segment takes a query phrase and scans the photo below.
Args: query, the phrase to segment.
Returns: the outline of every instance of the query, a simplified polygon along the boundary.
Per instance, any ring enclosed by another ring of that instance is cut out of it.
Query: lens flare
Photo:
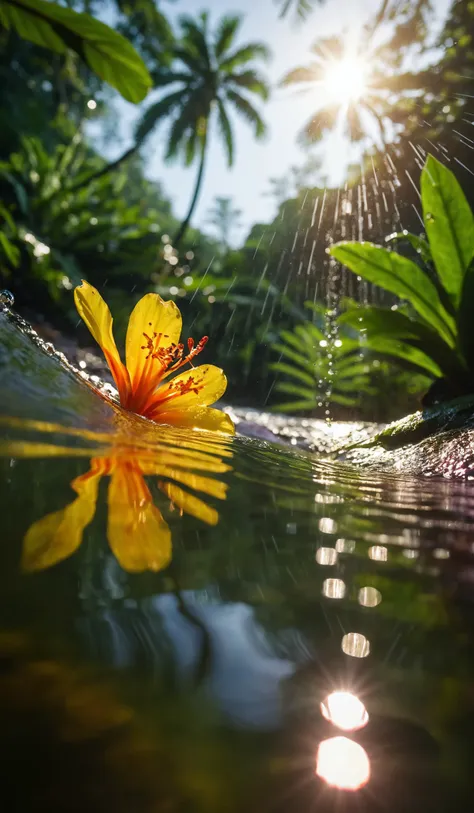
[[[318,748],[316,763],[316,774],[331,786],[344,790],[353,791],[357,790],[367,783],[370,777],[370,763],[367,753],[361,745],[345,737],[339,736],[322,741]]]
[[[352,731],[357,730],[363,727],[367,724],[369,717],[365,706],[356,695],[346,691],[337,691],[330,694],[321,704],[321,712],[324,718],[340,729],[347,731]]]
[[[367,82],[368,66],[365,60],[359,55],[349,55],[349,54],[337,60],[328,60],[323,81],[325,90],[333,103],[342,105],[356,102],[367,93]]]

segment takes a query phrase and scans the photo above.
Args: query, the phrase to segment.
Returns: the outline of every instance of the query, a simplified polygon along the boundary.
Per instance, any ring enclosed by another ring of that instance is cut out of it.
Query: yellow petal
[[[79,314],[87,326],[94,338],[101,348],[103,352],[117,387],[122,405],[126,405],[130,389],[130,380],[128,372],[120,357],[113,335],[112,329],[113,321],[109,308],[97,290],[83,280],[81,286],[76,287],[74,291],[75,304]]]
[[[173,504],[182,510],[183,512],[194,516],[210,525],[216,525],[219,519],[219,515],[217,511],[203,502],[203,501],[185,491],[175,484],[169,483],[160,483],[159,485],[163,492],[169,497]]]
[[[165,301],[157,294],[151,293],[144,296],[136,305],[131,313],[126,336],[126,362],[129,372],[133,391],[137,390],[143,379],[150,379],[145,386],[149,389],[153,384],[152,378],[158,379],[164,370],[159,362],[151,357],[147,359],[148,352],[142,348],[146,341],[144,334],[152,338],[154,333],[158,334],[154,343],[155,350],[159,347],[166,348],[179,342],[182,326],[181,312],[173,301]]]
[[[218,499],[225,499],[228,485],[219,480],[203,476],[190,471],[183,471],[182,469],[163,466],[158,468],[155,473],[159,476],[172,480],[190,487],[195,490],[205,493]]]
[[[235,434],[235,427],[230,417],[225,413],[219,410],[206,407],[199,406],[181,410],[177,409],[172,411],[158,413],[155,420],[165,424],[184,427],[189,427],[216,432],[220,432],[231,435]]]
[[[199,458],[195,452],[193,455],[177,454],[172,450],[164,450],[157,453],[146,454],[142,453],[137,454],[136,458],[138,468],[146,475],[160,474],[163,469],[168,468],[177,469],[186,471],[205,471],[215,473],[224,473],[230,470],[231,467],[218,458],[212,458],[211,456],[202,454]]]
[[[161,386],[156,390],[154,402],[146,412],[146,417],[156,421],[161,412],[187,409],[196,406],[207,406],[217,401],[225,392],[227,385],[227,380],[223,370],[213,365],[202,365],[177,375],[168,383]]]
[[[154,506],[150,492],[141,473],[133,463],[121,463],[113,466],[108,493],[108,520],[107,533],[110,546],[119,563],[124,570],[131,572],[140,572],[146,570],[158,571],[167,566],[171,560],[172,547],[170,530],[158,509]]]
[[[62,510],[49,514],[33,524],[25,535],[22,559],[22,565],[25,570],[32,571],[40,570],[52,566],[73,554],[80,546],[85,528],[92,521],[96,506],[99,481],[103,473],[99,464],[95,465],[92,460],[92,467],[90,471],[72,481],[71,486],[79,495],[72,503]]]

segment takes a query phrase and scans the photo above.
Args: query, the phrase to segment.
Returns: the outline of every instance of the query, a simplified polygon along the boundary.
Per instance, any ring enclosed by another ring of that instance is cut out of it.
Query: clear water
[[[469,482],[368,475],[304,452],[242,437],[221,440],[154,427],[122,416],[0,315],[1,429],[1,488],[0,688],[1,752],[6,786],[14,785],[22,810],[47,810],[60,798],[63,810],[194,811],[445,811],[474,809],[471,757],[474,738],[473,561],[474,496]],[[103,466],[93,512],[81,540],[74,537],[85,508],[65,516],[64,509],[80,496],[69,484],[90,469],[92,458]],[[170,563],[162,569],[132,572],[145,565],[158,568],[166,545],[148,537],[146,513],[152,503],[160,511],[171,538]],[[166,483],[182,488],[202,502],[185,501],[183,511],[171,508]],[[138,487],[141,478],[150,486],[150,504]],[[14,767],[21,758],[26,782],[21,783]],[[42,519],[61,511],[58,521]]]

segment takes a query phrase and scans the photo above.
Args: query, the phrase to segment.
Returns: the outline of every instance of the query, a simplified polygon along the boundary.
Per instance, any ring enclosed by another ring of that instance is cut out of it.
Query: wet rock
[[[225,410],[232,418],[237,428],[238,433],[248,437],[254,437],[322,454],[330,454],[344,446],[368,440],[381,431],[381,425],[367,422],[353,422],[331,421],[297,417],[268,412],[261,412],[255,409],[241,407],[237,408],[226,406]]]
[[[391,424],[370,439],[343,447],[337,454],[338,459],[353,463],[366,469],[392,472],[414,475],[474,478],[474,396],[465,396],[432,408],[425,409]]]

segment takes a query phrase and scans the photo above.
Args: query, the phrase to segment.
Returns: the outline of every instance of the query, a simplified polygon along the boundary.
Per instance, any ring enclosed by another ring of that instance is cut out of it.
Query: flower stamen
[[[187,339],[187,346],[188,352],[185,356],[184,343],[172,343],[166,347],[159,346],[162,338],[170,338],[165,334],[154,332],[152,336],[144,333],[145,343],[140,349],[148,351],[146,359],[152,358],[157,360],[166,371],[166,375],[177,370],[188,363],[192,366],[192,361],[204,348],[208,340],[208,336],[203,336],[196,346],[192,338]]]

